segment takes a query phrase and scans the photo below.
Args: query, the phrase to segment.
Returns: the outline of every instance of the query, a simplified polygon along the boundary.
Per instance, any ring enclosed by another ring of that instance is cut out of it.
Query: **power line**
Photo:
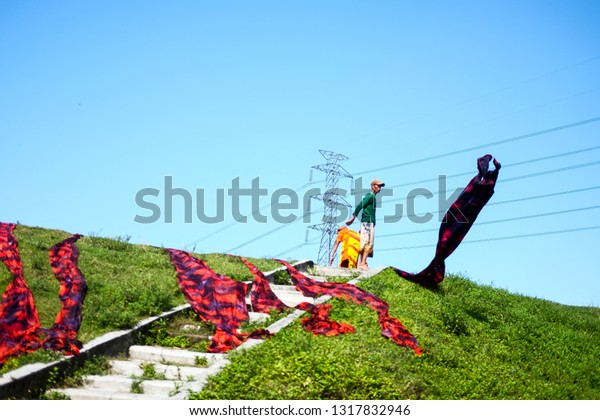
[[[600,188],[600,186],[595,186],[591,187],[565,191],[540,195],[525,197],[514,199],[495,202],[489,203],[486,206],[498,205],[531,200],[545,198],[562,195],[581,192],[588,191]]]
[[[525,84],[575,67],[584,64],[591,62],[600,58],[600,54],[592,57],[551,71],[510,85],[482,94],[478,96],[455,103],[450,105],[444,106],[438,109],[407,120],[399,124],[395,124],[384,129],[375,131],[371,131],[371,133],[385,131],[395,127],[433,115],[468,103],[474,102],[487,97]],[[356,140],[367,137],[367,135],[362,135],[354,139]]]
[[[534,177],[547,175],[566,171],[579,169],[600,164],[600,160],[576,165],[569,166],[565,167],[557,168],[550,170],[527,174],[510,178],[502,178],[499,182],[504,183]],[[444,193],[453,192],[447,188],[446,190],[430,193],[433,195],[438,195]],[[387,203],[406,200],[408,196],[402,198],[396,199],[386,200]],[[471,174],[474,172],[470,172]]]
[[[507,236],[501,237],[491,238],[476,240],[469,240],[463,241],[460,243],[472,243],[487,242],[503,240],[524,238],[542,236],[583,231],[598,229],[600,228],[597,224],[596,226],[590,226],[586,227],[552,231],[541,232],[518,235]],[[422,248],[429,248],[437,246],[435,245],[419,245],[421,246],[400,247],[380,249],[377,251],[379,252],[401,250],[408,250]]]
[[[423,162],[467,152],[498,145],[534,137],[583,125],[600,121],[600,117],[596,117],[587,120],[583,120],[568,124],[513,137],[472,147],[457,150],[410,161],[378,168],[365,171],[354,174],[354,176],[362,175],[374,172],[377,172]]]
[[[503,179],[502,182],[508,182],[522,179],[530,177],[541,176],[564,171],[578,169],[594,165],[600,164],[600,161],[587,162],[588,163],[559,168],[547,171],[539,172],[511,178]],[[270,231],[260,235],[238,246],[226,251],[228,253],[239,248],[271,234],[302,219],[302,217],[297,217],[297,219],[290,223],[278,227]],[[600,187],[592,187],[588,188],[549,194],[538,196],[539,198],[584,191],[596,189]],[[523,201],[534,198],[520,198],[522,199],[509,200],[506,202]],[[437,192],[436,194],[451,192],[448,190]],[[405,200],[406,196],[404,199],[389,200],[386,202]],[[308,213],[304,213],[311,215],[317,212],[315,211]],[[491,202],[488,206],[493,204]]]
[[[467,128],[473,127],[499,120],[519,114],[525,112],[534,110],[551,104],[555,104],[563,101],[572,99],[579,96],[586,95],[593,92],[597,92],[600,88],[596,87],[585,91],[563,97],[525,108],[484,120],[465,125],[455,128],[433,134],[426,137],[420,137],[419,142],[429,139],[438,137],[466,129]]]
[[[283,224],[276,228],[262,234],[247,241],[228,250],[224,253],[230,253],[242,247],[271,234],[295,223],[301,220],[306,216],[314,215],[317,211],[316,210],[311,212],[305,212],[302,216],[298,216],[292,222]]]
[[[502,166],[505,169],[511,167],[523,165],[532,163],[566,156],[581,153],[588,152],[593,150],[600,149],[600,146],[591,147],[562,153],[528,160],[514,163],[507,164]],[[428,182],[438,181],[439,177],[436,177],[407,183],[390,186],[392,188],[402,187],[420,184]],[[462,176],[472,175],[474,171],[470,171],[457,174],[449,175],[444,176],[447,179]]]
[[[592,122],[594,122],[600,118],[598,117],[590,120],[587,120],[534,133],[509,139],[499,141],[480,146],[470,148],[417,160],[363,172],[356,174],[359,175],[400,166],[421,162],[473,150],[491,145],[499,144],[517,140],[567,128]],[[492,95],[539,79],[598,59],[600,55],[599,55],[559,68],[543,74],[484,94],[477,97],[460,102],[456,104],[445,107],[437,111],[424,115],[425,116],[448,109]],[[185,249],[209,238],[237,224],[235,221],[196,240],[191,242],[184,246]],[[294,190],[296,192],[315,182],[312,181]],[[271,206],[270,203],[260,208],[261,211]]]
[[[406,165],[423,162],[439,158],[494,145],[511,142],[527,138],[541,135],[599,121],[600,117],[584,120],[523,135],[502,140],[484,145],[468,148],[420,159],[402,163],[383,168],[363,172],[360,174]],[[600,160],[587,163],[540,172],[528,174],[511,178],[502,179],[503,183],[526,178],[551,174],[569,170],[579,169],[585,167],[599,164]],[[529,163],[536,161],[548,159],[595,149],[599,147],[594,147],[590,148],[569,152],[562,154],[520,162],[511,166]],[[238,223],[233,222],[187,245],[186,248],[215,235],[232,226]],[[291,224],[286,224],[274,229],[228,251],[230,252],[256,240],[258,240]],[[316,182],[311,181],[295,189],[296,192]],[[467,175],[468,173],[451,175],[451,177]],[[392,202],[406,199],[406,197],[402,199],[388,200],[386,202]],[[270,203],[260,208],[261,210],[270,207]],[[449,191],[449,190],[436,192],[436,194]],[[295,223],[300,218],[298,218],[291,223]]]
[[[319,242],[315,241],[311,241],[313,242],[304,242],[290,248],[275,255],[275,257],[282,257],[286,254],[294,250],[301,248],[305,246],[311,245],[320,244],[320,240]]]
[[[600,164],[600,161],[593,161],[586,163],[559,168],[554,169],[546,171],[538,172],[536,173],[523,175],[510,178],[503,179],[502,182],[509,182],[537,176],[547,175],[565,171],[579,169]]]
[[[503,168],[507,168],[541,161],[585,152],[589,152],[593,150],[600,149],[600,145],[583,149],[576,150],[524,161],[503,165]],[[234,221],[186,245],[184,248],[188,249],[189,247],[207,239],[233,226],[238,224]],[[388,188],[395,188],[421,184],[438,180],[438,178],[430,178],[428,179],[424,179],[417,181],[394,185],[393,185]],[[298,192],[311,185],[321,182],[322,181],[309,181],[303,185],[294,189],[294,192]],[[446,179],[469,175],[473,173],[472,171],[449,175],[446,175]],[[269,202],[260,208],[259,211],[264,210],[271,207],[271,203]]]
[[[323,231],[318,259],[319,263],[324,263],[326,258],[331,251],[337,230],[337,226],[334,222],[335,217],[334,214],[339,205],[345,205],[350,206],[343,197],[337,194],[337,185],[339,177],[353,178],[338,162],[349,159],[341,154],[324,150],[319,150],[328,163],[314,166],[312,168],[326,173],[326,192],[312,197],[324,201],[324,212],[323,221],[325,222],[320,225],[312,225],[308,227]],[[297,217],[291,222],[280,226],[226,251],[227,254],[255,241],[278,231],[304,218],[305,216],[314,214],[316,211],[311,212],[305,212],[302,217]],[[302,189],[315,182],[311,181],[300,188]]]
[[[238,222],[234,221],[198,239],[184,246],[184,249],[189,249],[189,247],[207,239],[233,226],[238,224]],[[309,182],[301,186],[294,189],[294,192],[298,192],[312,184],[318,183],[323,181],[309,181]],[[264,205],[260,208],[259,207],[259,212],[267,208],[272,207],[270,202]]]
[[[477,226],[482,225],[499,223],[511,221],[515,221],[548,216],[570,213],[589,210],[600,208],[600,204],[596,206],[592,206],[580,208],[570,209],[550,212],[530,215],[520,216],[502,219],[481,222],[477,222]],[[438,228],[428,229],[423,230],[379,235],[379,237],[388,237],[405,235],[428,232],[439,231],[439,226]]]
[[[572,190],[544,194],[533,196],[524,197],[513,199],[501,201],[493,202],[486,204],[486,207],[497,205],[507,204],[516,202],[527,201],[537,199],[546,198],[563,195],[575,193],[588,191],[596,189],[600,189],[600,186],[594,186],[590,187]],[[435,213],[441,214],[446,212],[448,210],[440,210]]]
[[[590,227],[563,230],[516,235],[493,238],[481,239],[463,241],[460,243],[468,243],[487,242],[499,240],[513,239],[558,234],[563,233],[590,230],[600,228],[600,226],[588,226]],[[591,206],[574,209],[561,210],[552,212],[513,217],[510,218],[477,223],[478,226],[482,225],[529,219],[539,217],[551,216],[600,208],[600,206]],[[409,232],[393,233],[384,235],[380,235],[381,238],[419,233],[439,231],[439,227],[434,229],[426,229]],[[437,245],[415,245],[417,246],[386,248],[380,249],[377,251],[386,251],[403,250],[425,248],[430,248]],[[282,255],[286,253],[308,245],[316,244],[318,242],[305,242],[281,252],[277,255]],[[600,187],[593,187],[586,190]]]
[[[526,197],[490,203],[485,206],[487,207],[494,205],[498,205],[531,200],[551,197],[582,192],[600,189],[600,186],[591,186],[593,187],[581,188],[583,189],[570,190],[552,193],[540,195]],[[440,227],[433,229],[427,229],[416,231],[407,232],[395,234],[388,234],[380,235],[380,237],[396,236],[428,232],[438,231]],[[309,245],[315,244],[319,242],[303,242],[276,255],[276,257],[281,256],[296,249]],[[436,213],[445,213],[447,210],[441,210]]]

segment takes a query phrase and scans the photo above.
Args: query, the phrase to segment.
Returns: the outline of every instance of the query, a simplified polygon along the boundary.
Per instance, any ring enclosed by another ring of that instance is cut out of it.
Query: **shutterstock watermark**
[[[355,178],[353,187],[350,191],[340,188],[323,191],[319,188],[308,189],[300,197],[296,191],[290,188],[278,188],[272,191],[261,187],[259,177],[254,178],[243,188],[239,177],[232,180],[230,188],[219,188],[209,193],[203,188],[197,188],[193,191],[174,186],[173,176],[165,176],[162,188],[142,188],[135,194],[135,203],[143,213],[134,216],[135,223],[148,224],[160,222],[171,223],[175,220],[182,220],[186,223],[197,221],[208,224],[216,224],[226,221],[226,207],[236,222],[247,223],[250,219],[259,223],[268,223],[270,217],[272,221],[283,224],[294,222],[301,218],[304,223],[313,223],[313,217],[320,213],[314,206],[314,197],[320,197],[323,205],[331,210],[333,220],[320,220],[324,222],[342,223],[348,219],[354,209],[371,189],[369,183],[363,186],[363,178]],[[443,214],[458,197],[464,189],[456,189],[449,196],[446,187],[446,175],[438,175],[438,192],[435,193],[425,188],[417,188],[410,190],[405,198],[395,199],[393,189],[383,187],[377,196],[378,221],[385,223],[397,223],[405,216],[412,222],[419,224],[427,223],[435,217],[433,212],[418,213],[418,206],[430,205],[436,194],[439,220],[443,220]],[[206,208],[208,194],[212,194],[215,200],[210,209]],[[391,212],[386,208],[382,218],[382,204],[394,204]],[[242,211],[243,203],[249,210],[245,215]],[[180,214],[173,214],[176,206]],[[344,201],[348,202],[352,207],[348,206]],[[335,199],[342,196],[343,200]]]

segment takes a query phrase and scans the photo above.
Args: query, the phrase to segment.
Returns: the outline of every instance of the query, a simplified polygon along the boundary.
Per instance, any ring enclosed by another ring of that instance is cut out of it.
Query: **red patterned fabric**
[[[329,312],[331,305],[314,305],[308,302],[302,302],[294,307],[297,309],[302,310],[312,314],[311,318],[303,318],[301,321],[306,330],[318,334],[330,336],[337,335],[341,333],[354,332],[354,328],[348,324],[339,323],[330,319]],[[254,275],[254,279],[251,290],[251,301],[254,310],[258,312],[269,313],[271,309],[281,311],[290,307],[281,301],[272,291],[268,280],[264,274],[255,266],[243,257],[239,257],[242,262],[249,268]]]
[[[242,262],[250,269],[254,277],[252,284],[250,293],[251,297],[251,304],[255,312],[268,313],[272,310],[275,310],[280,312],[289,307],[278,298],[271,289],[269,281],[266,277],[258,268],[243,257],[239,257]]]
[[[75,235],[53,246],[49,252],[50,264],[55,276],[60,282],[59,297],[62,303],[62,307],[51,329],[41,328],[33,296],[24,279],[22,265],[19,254],[17,241],[13,233],[15,224],[0,223],[0,258],[13,275],[13,280],[8,286],[2,298],[2,304],[0,308],[0,367],[9,357],[34,351],[41,348],[63,352],[68,355],[78,354],[82,344],[76,338],[82,319],[82,307],[87,288],[85,280],[77,265],[79,252],[74,243],[82,235]]]
[[[352,325],[345,323],[340,323],[330,319],[329,311],[331,310],[332,306],[331,304],[320,304],[314,305],[307,302],[302,302],[294,307],[297,309],[304,310],[312,315],[308,318],[302,318],[301,321],[304,329],[316,335],[337,336],[338,334],[351,333],[355,332],[356,330]]]
[[[400,321],[390,316],[388,312],[388,304],[373,294],[362,289],[354,285],[346,283],[341,284],[333,282],[317,282],[307,277],[284,260],[276,260],[285,266],[292,277],[292,281],[298,290],[302,292],[305,296],[315,297],[319,295],[328,295],[351,300],[359,304],[366,304],[378,313],[378,320],[384,337],[388,338],[400,345],[413,349],[417,354],[421,354],[422,350],[418,345],[416,338],[404,327]],[[317,316],[323,319],[325,313],[330,308],[322,307],[317,312]]]
[[[179,284],[181,289],[192,308],[201,320],[212,323],[217,328],[208,348],[208,352],[225,352],[242,344],[246,339],[268,336],[268,331],[260,329],[250,334],[244,334],[237,331],[242,322],[249,318],[248,310],[245,299],[247,292],[247,285],[242,282],[238,282],[216,273],[204,262],[184,251],[173,249],[166,249],[177,271]]]
[[[49,252],[50,264],[54,274],[60,283],[59,296],[62,306],[51,329],[45,331],[46,335],[43,345],[44,348],[57,351],[62,350],[68,355],[78,354],[83,345],[77,338],[77,333],[81,325],[83,305],[87,290],[87,284],[83,275],[78,267],[79,250],[75,243],[82,235],[76,234],[53,246]]]
[[[477,160],[478,173],[468,184],[461,194],[448,210],[440,226],[435,256],[429,265],[423,270],[416,274],[411,273],[392,267],[398,275],[406,279],[434,289],[444,278],[445,272],[445,259],[452,254],[462,241],[474,223],[481,210],[493,195],[501,165],[494,159],[493,163],[496,168],[492,171],[488,170],[492,156],[488,154]]]
[[[208,352],[225,352],[237,347],[247,339],[269,336],[269,332],[261,329],[250,334],[241,334],[237,330],[241,323],[249,317],[245,299],[248,286],[244,283],[235,281],[218,274],[208,267],[206,263],[181,250],[167,249],[178,274],[178,280],[181,288],[192,308],[202,320],[213,323],[217,328],[209,346]],[[323,294],[351,299],[358,303],[366,303],[379,313],[379,322],[382,328],[382,335],[401,345],[412,348],[418,355],[422,351],[418,346],[416,340],[402,325],[399,321],[389,316],[387,311],[388,305],[374,295],[350,284],[322,283],[309,279],[283,260],[276,260],[286,266],[296,287],[306,296],[315,296]],[[356,331],[351,325],[331,320],[329,316],[331,304],[320,304],[314,305],[308,302],[302,302],[294,308],[311,313],[310,317],[302,319],[303,328],[313,333],[329,336]],[[289,307],[276,296],[264,274],[245,258],[239,257],[242,262],[250,269],[254,277],[251,288],[251,304],[254,310],[265,313],[275,310],[281,311]]]
[[[0,308],[0,367],[9,357],[39,348],[40,341],[36,334],[40,326],[38,313],[34,303],[33,296],[24,279],[22,265],[18,249],[18,243],[13,233],[15,224],[0,223],[0,258],[9,270],[13,276],[13,280],[7,287],[2,297],[2,304]]]

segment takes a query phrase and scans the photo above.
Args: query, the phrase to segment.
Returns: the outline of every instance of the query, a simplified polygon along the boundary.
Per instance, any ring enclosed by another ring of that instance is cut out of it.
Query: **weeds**
[[[206,357],[204,357],[196,356],[194,360],[194,365],[198,367],[207,367],[208,365],[208,361]]]
[[[17,369],[28,364],[37,363],[50,363],[59,360],[63,357],[62,354],[56,352],[45,350],[38,350],[37,352],[22,355],[17,357],[12,357],[8,359],[5,363],[0,369],[0,376],[7,372]]]
[[[105,375],[109,373],[110,369],[110,361],[104,356],[97,356],[85,361],[81,367],[77,369],[71,374],[66,376],[62,376],[57,367],[53,369],[46,384],[42,386],[38,384],[38,392],[48,389],[55,388],[62,388],[79,387],[83,385],[85,377],[91,375]],[[71,399],[57,390],[52,390],[42,394],[40,398],[44,400],[60,400]]]
[[[382,337],[376,314],[368,307],[332,298],[331,319],[354,325],[356,333],[330,337],[315,336],[303,330],[299,319],[259,346],[230,353],[230,362],[218,375],[211,377],[203,392],[188,394],[191,399],[331,399],[391,400],[414,399],[600,399],[600,309],[565,306],[542,300],[515,295],[449,274],[435,293],[403,280],[389,269],[375,276],[364,280],[358,285],[388,302],[391,315],[399,319],[416,337],[426,352],[421,356]],[[88,284],[79,339],[86,342],[106,332],[130,327],[143,318],[185,303],[173,266],[163,249],[130,244],[127,237],[108,239],[92,235],[79,239],[80,267]],[[71,234],[63,232],[19,225],[15,230],[24,267],[25,278],[34,296],[42,327],[51,326],[60,308],[57,282],[47,261],[48,248]],[[200,321],[191,310],[169,322],[157,323],[147,336],[140,337],[146,344],[205,351],[214,327]],[[251,281],[253,276],[237,258],[215,254],[197,255],[216,271],[238,281]],[[40,351],[7,361],[0,374],[33,361],[47,362],[61,358],[60,354]],[[83,377],[107,369],[108,361],[99,359],[62,382],[56,374],[50,382],[66,386],[76,385]],[[280,268],[273,260],[250,260],[264,271]],[[7,270],[0,270],[0,286],[5,288],[12,279]],[[153,367],[144,367],[144,376],[158,375]],[[242,329],[256,329],[264,323],[246,323]],[[59,400],[65,396],[53,392],[44,397]],[[272,313],[269,323],[287,314]],[[143,392],[141,379],[135,388]]]
[[[155,364],[153,363],[147,362],[149,363],[143,363],[139,366],[142,370],[142,379],[149,380],[164,380],[166,379],[166,375],[162,373],[157,373]]]
[[[196,351],[205,352],[209,344],[209,336],[214,333],[214,326],[199,321],[196,315],[191,311],[186,311],[171,320],[159,320],[153,323],[150,329],[145,333],[140,335],[138,340],[145,345],[152,345],[166,347],[172,347]]]
[[[143,384],[143,380],[138,379],[134,379],[132,382],[130,390],[131,393],[138,394],[143,394],[144,392]]]
[[[132,244],[128,235],[111,238],[100,237],[98,233],[92,233],[79,239],[76,244],[79,249],[79,266],[86,280],[88,288],[84,301],[82,322],[78,332],[78,339],[84,343],[112,331],[131,328],[138,322],[150,316],[155,316],[187,302],[178,284],[176,273],[168,255],[162,248]],[[18,224],[14,232],[18,242],[26,282],[33,294],[41,326],[47,328],[52,326],[62,306],[59,297],[59,283],[53,274],[49,263],[48,252],[53,245],[69,237],[72,233]],[[238,258],[219,254],[195,255],[205,261],[215,271],[241,281],[252,280],[252,274]],[[45,363],[58,359],[63,355],[48,356],[48,352],[39,352],[12,358],[1,367],[0,374],[30,363],[39,362]],[[262,270],[271,270],[281,266],[276,261],[247,258]],[[12,280],[11,272],[0,268],[0,288],[5,289]],[[179,347],[189,345],[184,339],[173,338],[169,343],[165,336],[165,345]],[[197,343],[198,349],[206,348],[206,344]]]
[[[314,336],[303,330],[299,320],[258,346],[230,354],[230,363],[216,376],[209,378],[207,386],[200,393],[190,393],[190,399],[235,399],[242,395],[247,399],[278,399],[301,400],[309,399],[372,400],[437,399],[600,399],[600,368],[597,361],[600,356],[600,309],[569,307],[542,300],[515,295],[451,275],[446,278],[438,291],[433,292],[403,280],[389,269],[378,275],[364,280],[358,285],[388,302],[391,315],[399,319],[417,338],[425,352],[421,357],[381,336],[376,314],[368,307],[332,298],[331,319],[350,323],[357,328],[356,333],[329,337]]]

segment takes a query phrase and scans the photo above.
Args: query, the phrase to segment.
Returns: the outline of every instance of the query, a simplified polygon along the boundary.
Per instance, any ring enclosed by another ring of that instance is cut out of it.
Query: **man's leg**
[[[368,227],[366,223],[361,223],[361,226],[359,234],[360,236],[360,245],[359,260],[357,268],[364,270],[368,268],[366,265],[366,260],[368,253],[368,249],[369,231]]]
[[[359,260],[357,268],[363,270],[367,268],[365,265],[366,257],[364,252],[362,250],[359,255]]]
[[[373,256],[374,240],[374,228],[375,228],[374,224],[369,224],[368,244],[365,248],[365,261],[364,265],[368,268],[368,258]]]

